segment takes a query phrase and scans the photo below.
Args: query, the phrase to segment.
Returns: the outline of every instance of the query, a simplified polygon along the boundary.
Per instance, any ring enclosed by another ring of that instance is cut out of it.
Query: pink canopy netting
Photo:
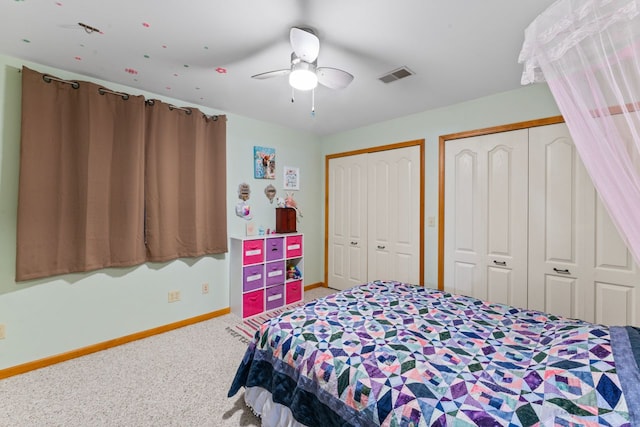
[[[640,0],[558,0],[532,22],[525,32],[525,39],[519,60],[524,66],[522,84],[546,81],[566,122],[580,156],[602,201],[636,261],[640,265]]]

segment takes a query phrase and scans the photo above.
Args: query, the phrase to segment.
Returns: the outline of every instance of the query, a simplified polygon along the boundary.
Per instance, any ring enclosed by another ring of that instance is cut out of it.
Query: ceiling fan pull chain
[[[295,90],[292,86],[291,101],[293,104],[295,101]]]
[[[316,88],[312,89],[312,103],[311,116],[314,117],[315,117],[315,89]]]

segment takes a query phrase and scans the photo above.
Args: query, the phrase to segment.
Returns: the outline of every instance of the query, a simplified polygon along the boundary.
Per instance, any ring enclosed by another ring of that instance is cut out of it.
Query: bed
[[[640,426],[640,330],[632,327],[610,327],[564,318],[393,281],[373,281],[314,301],[286,312],[263,323],[248,346],[229,391],[229,398],[245,387],[245,400],[266,426],[566,426]]]

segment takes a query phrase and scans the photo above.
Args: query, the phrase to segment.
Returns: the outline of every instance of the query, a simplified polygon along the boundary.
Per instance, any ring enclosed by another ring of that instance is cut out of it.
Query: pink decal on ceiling
[[[225,68],[219,67],[215,69],[215,71],[221,74],[226,74],[227,72],[227,70]]]
[[[75,56],[75,60],[81,61],[83,59],[79,56]]]
[[[148,28],[150,27],[150,24],[146,22],[144,22],[142,23],[143,27]]]
[[[133,75],[137,75],[138,73],[138,71],[134,69],[130,68],[125,68],[125,70],[124,71],[128,73]]]

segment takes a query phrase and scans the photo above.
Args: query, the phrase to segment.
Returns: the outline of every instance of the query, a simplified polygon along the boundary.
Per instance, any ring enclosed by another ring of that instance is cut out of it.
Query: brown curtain
[[[190,257],[227,252],[226,206],[226,116],[208,118],[196,109],[179,109],[159,101],[153,101],[147,106],[146,123],[146,222],[147,260],[160,262],[183,257]]]
[[[77,88],[69,84],[55,81],[45,82],[44,75],[24,67],[23,71],[20,173],[18,211],[16,281],[25,280],[65,273],[86,271],[113,266],[130,266],[145,262],[144,233],[144,123],[145,106],[143,97],[131,96],[126,100],[119,96],[99,91],[100,86],[83,81]]]

